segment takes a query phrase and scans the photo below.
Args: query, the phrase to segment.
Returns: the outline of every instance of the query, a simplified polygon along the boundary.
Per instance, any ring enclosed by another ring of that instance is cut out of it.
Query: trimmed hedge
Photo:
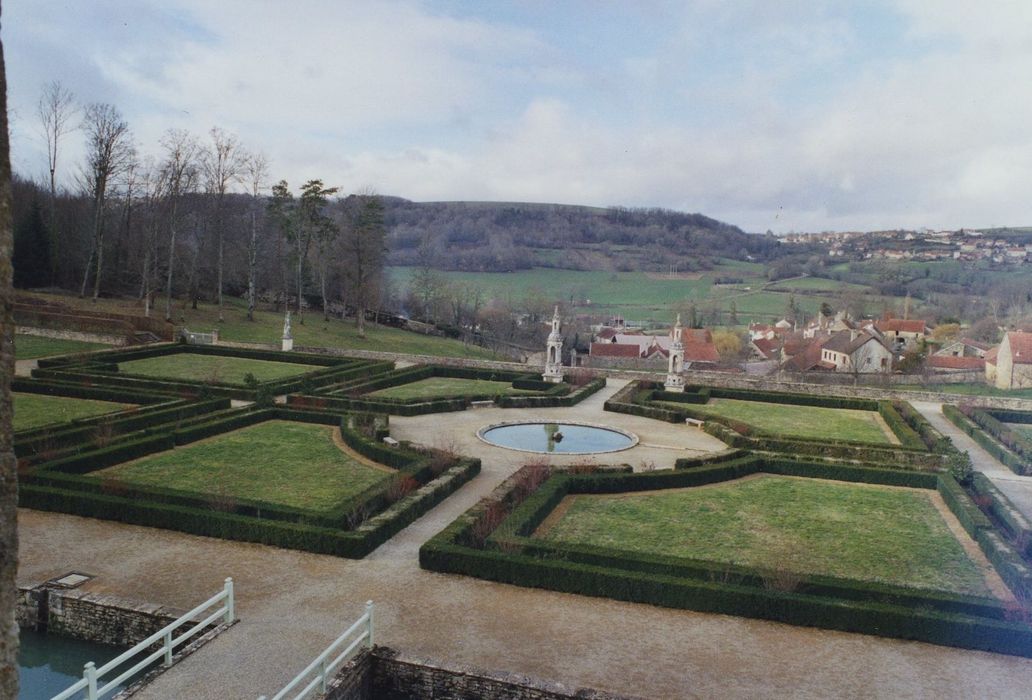
[[[1032,657],[1032,630],[1021,621],[1011,621],[1008,607],[994,600],[829,577],[807,576],[789,590],[771,584],[779,572],[609,549],[590,545],[576,546],[545,542],[528,537],[566,495],[573,493],[604,493],[684,486],[728,479],[757,471],[938,489],[996,566],[1010,585],[1027,585],[1032,576],[1021,570],[1020,557],[1002,541],[951,476],[856,466],[806,463],[793,460],[724,455],[709,465],[693,462],[682,470],[633,474],[555,475],[524,499],[487,539],[484,548],[472,546],[474,530],[495,503],[504,502],[507,494],[495,492],[420,548],[420,564],[424,569],[469,575],[519,585],[674,607],[776,620],[782,622],[881,635]]]
[[[340,429],[347,443],[362,454],[397,467],[399,477],[412,477],[420,485],[409,494],[390,495],[391,480],[386,480],[326,510],[314,511],[256,500],[235,498],[222,504],[213,495],[160,487],[146,487],[85,476],[93,471],[272,418],[335,425],[343,421],[340,415],[318,411],[303,412],[277,407],[252,406],[196,416],[179,424],[165,424],[165,431],[150,436],[141,431],[120,443],[47,462],[23,473],[20,503],[24,506],[178,530],[193,533],[351,557],[363,557],[453,492],[480,471],[479,460],[458,460],[452,465],[434,466],[427,455],[404,449],[391,449],[371,441],[344,424]],[[369,516],[352,528],[351,516],[358,508]]]
[[[1021,457],[1009,450],[974,422],[968,413],[953,405],[945,404],[941,408],[944,416],[973,439],[977,443],[999,461],[1018,475],[1027,475],[1032,474],[1032,469]]]

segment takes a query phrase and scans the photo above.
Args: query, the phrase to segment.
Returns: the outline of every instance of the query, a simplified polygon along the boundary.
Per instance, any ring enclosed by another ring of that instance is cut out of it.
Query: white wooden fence
[[[273,696],[271,700],[305,700],[326,692],[328,684],[342,664],[357,653],[361,646],[372,647],[374,642],[373,627],[374,606],[372,601],[367,601],[365,613],[359,618],[300,673],[281,690]],[[257,700],[267,700],[266,696],[262,696]]]
[[[234,592],[232,578],[227,578],[222,591],[123,653],[98,668],[92,661],[85,664],[83,678],[62,692],[54,696],[51,700],[68,700],[84,690],[86,700],[97,700],[115,692],[120,684],[146,668],[159,659],[163,659],[163,664],[166,668],[172,666],[174,650],[202,632],[207,627],[221,618],[223,623],[231,624],[235,618]],[[103,678],[159,642],[161,647],[143,658],[108,681],[103,682]],[[179,628],[193,621],[195,617],[208,611],[215,606],[220,606],[173,640],[172,634]]]

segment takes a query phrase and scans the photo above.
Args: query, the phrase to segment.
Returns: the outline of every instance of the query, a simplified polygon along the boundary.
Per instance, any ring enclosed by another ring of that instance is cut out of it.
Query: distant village
[[[827,246],[828,256],[849,259],[873,259],[926,261],[956,260],[965,262],[988,261],[999,264],[1032,264],[1032,243],[1016,242],[988,231],[961,229],[956,231],[923,229],[918,231],[842,232],[788,234],[780,240],[793,245],[816,244]]]
[[[852,320],[844,311],[831,315],[819,314],[807,324],[795,324],[785,319],[772,324],[756,323],[748,325],[748,345],[741,354],[748,357],[735,363],[721,357],[711,329],[680,329],[679,322],[667,333],[656,334],[628,327],[618,318],[594,327],[587,355],[574,353],[573,364],[581,366],[652,370],[661,370],[668,365],[675,338],[679,336],[684,370],[719,370],[764,375],[776,372],[872,374],[962,375],[966,381],[983,381],[1000,389],[1032,388],[1032,332],[1009,331],[996,346],[963,337],[961,332],[952,337],[935,336],[929,323],[922,319],[896,318],[886,313],[882,318]]]

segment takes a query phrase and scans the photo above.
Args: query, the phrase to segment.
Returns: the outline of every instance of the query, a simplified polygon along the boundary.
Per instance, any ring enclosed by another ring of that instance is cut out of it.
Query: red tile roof
[[[591,344],[589,351],[590,356],[608,357],[639,358],[641,353],[638,345],[611,343],[596,343]]]
[[[685,338],[684,343],[684,362],[718,362],[720,358],[715,346],[710,342],[699,342],[693,339]]]
[[[1014,364],[1032,364],[1032,333],[1016,331],[1006,333],[1006,337],[1010,345],[1012,360]]]
[[[776,341],[764,338],[760,338],[752,341],[753,346],[765,357],[768,359],[772,359],[776,356],[778,348],[778,344]]]
[[[926,325],[924,320],[887,319],[879,321],[875,323],[876,329],[880,332],[924,333],[926,329]]]
[[[613,337],[618,334],[618,330],[610,327],[604,327],[597,332],[597,337],[603,339],[609,339]]]
[[[995,366],[997,363],[997,359],[999,350],[999,346],[996,346],[987,351],[985,358],[985,363],[991,365]]]
[[[933,355],[927,358],[927,364],[930,368],[937,369],[968,370],[980,370],[984,369],[986,358],[974,357],[948,356],[939,356]]]

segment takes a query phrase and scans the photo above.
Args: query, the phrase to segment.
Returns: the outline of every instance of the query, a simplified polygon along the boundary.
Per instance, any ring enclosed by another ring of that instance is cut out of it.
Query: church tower
[[[677,392],[683,392],[685,384],[682,374],[683,369],[684,351],[680,314],[678,314],[672,334],[672,342],[670,350],[668,366],[668,373],[664,385],[666,391]]]
[[[560,333],[561,329],[561,320],[559,315],[558,306],[556,306],[554,312],[551,331],[547,340],[546,359],[545,370],[542,377],[545,382],[560,383],[563,377],[562,354],[563,339]]]

